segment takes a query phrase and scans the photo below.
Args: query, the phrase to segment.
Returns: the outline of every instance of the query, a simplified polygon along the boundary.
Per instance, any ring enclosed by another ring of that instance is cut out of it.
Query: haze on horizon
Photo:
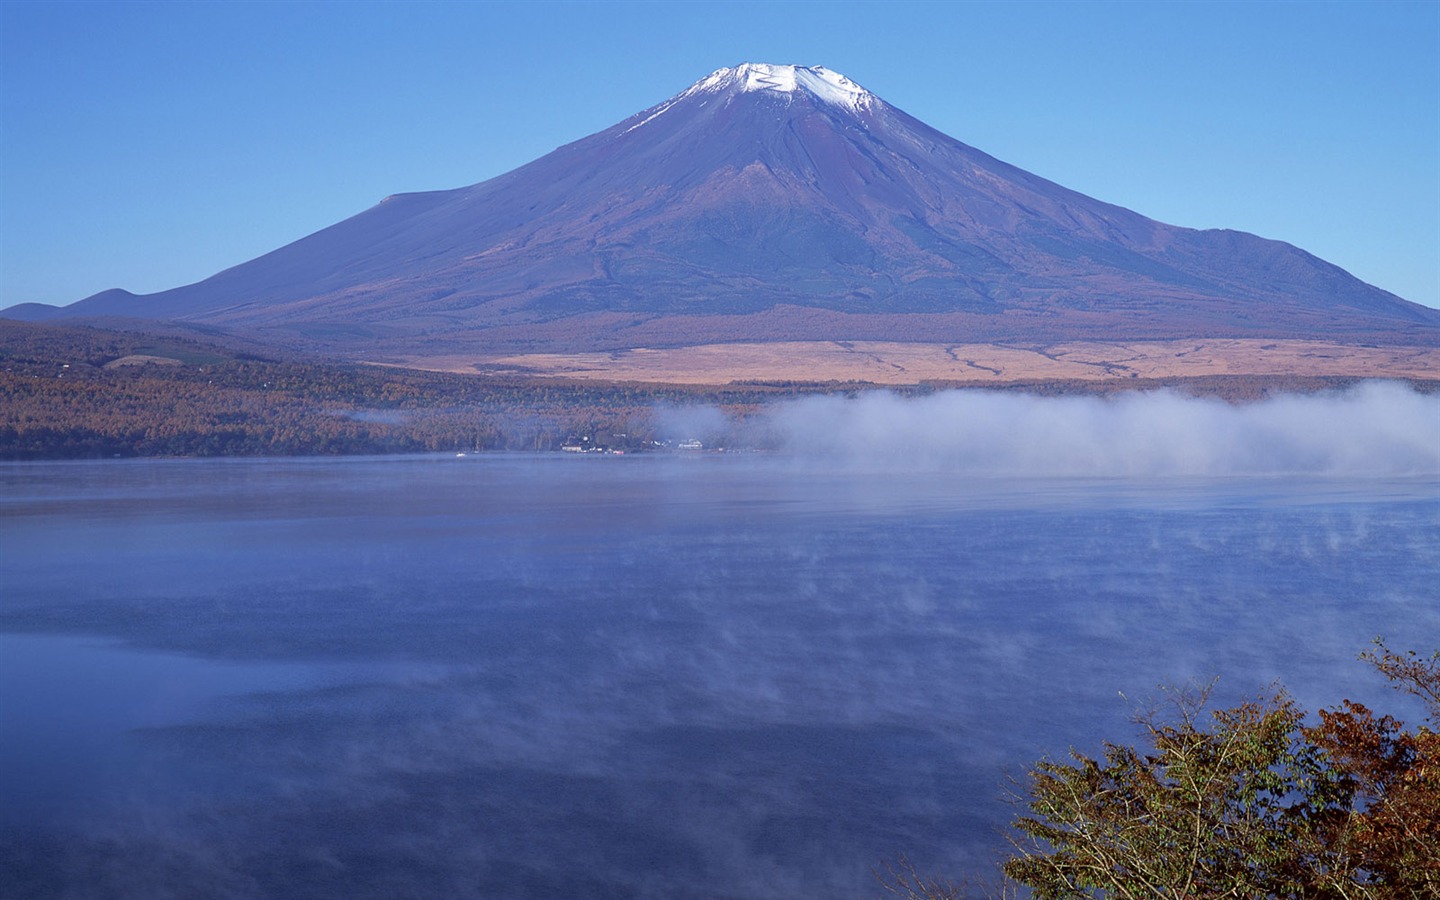
[[[199,280],[355,213],[390,193],[453,188],[490,178],[662,100],[717,66],[752,60],[822,65],[846,75],[948,134],[1048,179],[1173,225],[1238,229],[1289,242],[1405,299],[1440,307],[1440,85],[1432,50],[1440,34],[1440,10],[1420,3],[1244,5],[1215,9],[1202,4],[844,5],[827,18],[804,4],[738,4],[717,13],[656,5],[368,4],[342,14],[324,4],[197,6],[137,3],[50,5],[22,2],[0,7],[0,109],[9,139],[0,146],[0,307],[27,301],[66,304],[114,286],[145,294]],[[754,37],[756,16],[766,17],[765,36]]]

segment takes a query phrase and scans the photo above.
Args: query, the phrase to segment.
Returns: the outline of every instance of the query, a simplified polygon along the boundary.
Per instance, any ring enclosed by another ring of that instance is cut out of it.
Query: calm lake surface
[[[1038,757],[1132,736],[1131,715],[1160,685],[1219,675],[1222,702],[1256,694],[1279,678],[1310,710],[1348,696],[1413,716],[1355,657],[1378,634],[1397,648],[1434,649],[1440,636],[1440,486],[1435,478],[1019,479],[829,470],[756,455],[598,457],[568,455],[0,464],[0,894],[15,897],[861,897],[878,895],[871,868],[903,852],[924,871],[989,872],[1010,816],[1006,781]]]

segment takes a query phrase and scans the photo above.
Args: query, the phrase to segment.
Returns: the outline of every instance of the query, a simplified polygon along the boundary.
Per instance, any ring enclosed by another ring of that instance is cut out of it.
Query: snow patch
[[[655,112],[645,118],[641,121],[622,131],[622,136],[631,132],[654,119],[669,109],[675,102],[675,100],[671,100],[658,107]]]
[[[733,89],[742,92],[763,91],[781,93],[792,93],[804,91],[827,103],[854,111],[869,107],[875,96],[843,75],[823,67],[745,63],[736,67],[720,69],[698,82],[680,96]]]

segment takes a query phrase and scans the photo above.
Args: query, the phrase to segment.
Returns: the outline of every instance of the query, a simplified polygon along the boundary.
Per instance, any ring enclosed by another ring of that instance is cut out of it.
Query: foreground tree
[[[1397,654],[1378,641],[1376,650],[1363,656],[1397,687],[1426,703],[1428,724],[1407,731],[1403,723],[1346,700],[1338,709],[1320,711],[1318,726],[1305,726],[1305,715],[1282,690],[1232,708],[1207,711],[1208,689],[1171,693],[1167,709],[1142,717],[1144,747],[1106,743],[1100,759],[1074,753],[1069,761],[1042,761],[1028,774],[1013,858],[1003,865],[1004,874],[1042,898],[1253,898],[1440,898],[1440,690],[1440,655]]]
[[[1346,700],[1338,710],[1321,710],[1321,725],[1303,730],[1305,737],[1321,749],[1352,792],[1350,813],[1332,839],[1354,856],[1364,884],[1386,887],[1388,896],[1440,897],[1440,731],[1440,651],[1425,659],[1412,652],[1397,654],[1378,642],[1376,650],[1362,656],[1390,680],[1394,688],[1418,697],[1427,708],[1427,725],[1406,732],[1402,723],[1389,716],[1377,716],[1363,705]]]

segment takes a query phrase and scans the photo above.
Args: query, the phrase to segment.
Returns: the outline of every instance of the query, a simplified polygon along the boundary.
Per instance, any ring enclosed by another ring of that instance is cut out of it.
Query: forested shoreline
[[[734,408],[763,399],[764,388],[698,392],[684,387],[591,384],[459,375],[353,364],[265,358],[193,340],[95,329],[0,322],[0,459],[126,457],[388,454],[462,450],[550,450],[580,437],[602,434],[619,449],[635,449],[651,438],[651,410],[660,403],[708,402]]]
[[[0,460],[153,456],[274,456],[380,454],[484,450],[556,450],[581,443],[588,449],[641,450],[658,446],[656,408],[698,406],[715,407],[732,419],[742,418],[766,404],[807,394],[853,393],[883,388],[866,383],[749,382],[715,386],[614,383],[517,376],[468,375],[269,356],[191,337],[0,320]],[[1240,402],[1280,393],[1344,388],[1359,379],[1230,376],[1192,379],[1011,383],[984,387],[1043,395],[1090,394],[1163,387]],[[885,391],[913,395],[976,384],[924,383]],[[1419,391],[1440,390],[1440,381],[1411,382]]]

